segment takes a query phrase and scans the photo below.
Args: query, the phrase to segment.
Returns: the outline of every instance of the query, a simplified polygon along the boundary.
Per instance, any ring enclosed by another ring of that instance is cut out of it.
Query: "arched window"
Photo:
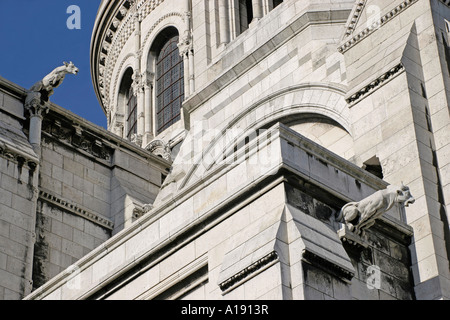
[[[115,127],[121,128],[120,132],[116,132],[122,137],[131,140],[132,134],[137,132],[137,110],[136,106],[137,104],[137,100],[134,94],[132,89],[133,79],[132,79],[134,71],[130,66],[125,71],[122,77],[121,83],[119,89],[117,104],[117,109],[115,115],[114,114]]]
[[[181,106],[184,99],[184,71],[183,60],[179,53],[178,45],[179,37],[178,34],[168,39],[163,45],[160,51],[157,55],[156,62],[156,115],[157,135],[173,124],[181,119]]]
[[[132,86],[130,86],[126,94],[127,108],[127,140],[131,140],[133,134],[137,133],[137,99],[135,94],[134,94]]]

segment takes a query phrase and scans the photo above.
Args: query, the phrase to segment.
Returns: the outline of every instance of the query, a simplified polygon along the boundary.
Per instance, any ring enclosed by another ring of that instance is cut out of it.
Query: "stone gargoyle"
[[[40,105],[41,101],[47,102],[50,96],[54,94],[54,89],[61,85],[67,73],[76,75],[80,70],[71,62],[70,63],[64,62],[62,66],[56,68],[50,73],[41,80],[36,83],[32,86],[28,92],[25,103],[26,106]]]
[[[364,236],[366,230],[372,226],[378,218],[393,207],[395,203],[406,206],[415,202],[415,198],[411,195],[409,187],[402,185],[401,187],[390,185],[386,189],[380,190],[358,202],[351,202],[344,205],[340,211],[336,220],[338,222],[344,223],[346,228],[350,231],[362,237]]]

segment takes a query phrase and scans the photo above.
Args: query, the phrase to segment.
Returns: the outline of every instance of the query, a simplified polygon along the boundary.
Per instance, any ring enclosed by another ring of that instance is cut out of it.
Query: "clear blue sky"
[[[41,79],[55,68],[62,65],[63,61],[72,61],[81,71],[76,75],[67,75],[62,85],[55,90],[55,94],[49,100],[96,124],[105,127],[106,123],[106,118],[95,95],[90,74],[90,43],[94,21],[101,0],[0,0],[1,4],[0,15],[0,76],[28,89],[37,81]],[[67,29],[67,21],[72,15],[67,13],[67,8],[71,5],[77,5],[81,10],[81,29]]]

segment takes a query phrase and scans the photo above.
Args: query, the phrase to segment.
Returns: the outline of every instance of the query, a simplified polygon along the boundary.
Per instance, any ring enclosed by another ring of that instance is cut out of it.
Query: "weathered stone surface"
[[[245,21],[247,6],[234,6],[238,1],[177,0],[101,2],[93,33],[92,70],[95,91],[108,119],[108,131],[104,130],[51,103],[42,121],[42,141],[34,141],[28,112],[24,112],[26,90],[0,77],[0,237],[5,246],[0,248],[0,298],[21,298],[31,291],[31,279],[37,289],[28,298],[179,299],[441,299],[449,297],[448,242],[449,179],[448,110],[450,40],[448,34],[449,7],[446,1],[395,0],[363,0],[253,1],[254,21]],[[408,185],[416,201],[408,208],[394,206],[366,230],[365,241],[344,232],[339,239],[336,217],[345,203],[357,203],[389,185]],[[156,60],[164,40],[176,35],[183,74],[184,99],[178,120],[162,132],[158,127],[158,71]],[[129,142],[125,93],[132,84],[137,99],[136,132]],[[65,270],[74,263],[76,274]]]

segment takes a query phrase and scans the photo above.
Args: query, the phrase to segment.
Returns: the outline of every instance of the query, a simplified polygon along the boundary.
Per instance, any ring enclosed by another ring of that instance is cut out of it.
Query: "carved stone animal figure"
[[[37,93],[41,94],[41,99],[48,102],[48,98],[54,93],[54,89],[61,85],[67,73],[68,74],[76,74],[80,71],[71,61],[70,63],[64,62],[64,65],[56,68],[50,73],[31,87],[29,91],[35,97]]]
[[[383,214],[393,207],[395,203],[403,204],[405,207],[415,202],[414,196],[412,196],[408,187],[403,185],[401,187],[390,185],[385,190],[380,190],[358,202],[351,202],[343,206],[337,218],[337,222],[343,222],[351,232],[364,236],[365,231],[374,224],[376,219],[380,218]]]

